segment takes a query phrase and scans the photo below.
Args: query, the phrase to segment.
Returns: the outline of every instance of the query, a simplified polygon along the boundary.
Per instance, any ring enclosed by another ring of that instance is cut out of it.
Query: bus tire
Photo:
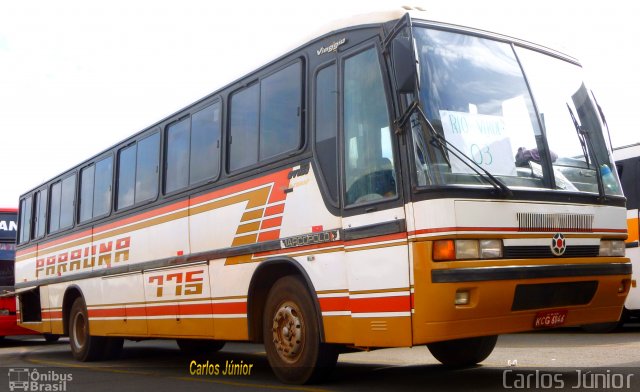
[[[266,302],[263,320],[263,333],[265,349],[269,363],[275,375],[283,382],[291,384],[303,384],[322,381],[335,366],[338,356],[338,350],[333,346],[322,343],[318,324],[316,311],[307,287],[299,277],[294,275],[288,275],[277,280],[270,290]]]
[[[98,360],[104,356],[106,338],[97,336],[91,336],[89,328],[89,321],[88,314],[85,302],[82,297],[77,297],[70,310],[69,329],[69,338],[72,354],[76,360],[84,362]]]
[[[492,353],[497,341],[497,335],[488,336],[462,339],[453,340],[438,342],[427,344],[428,349],[436,359],[445,365],[455,367],[462,367],[471,366],[483,361]]]
[[[59,335],[50,334],[48,333],[44,333],[43,336],[46,342],[49,343],[54,343],[58,341],[60,337]]]
[[[195,339],[177,339],[176,341],[178,346],[183,353],[193,355],[213,353],[220,351],[224,347],[225,343],[224,341],[215,340]]]
[[[104,359],[117,359],[120,355],[122,351],[124,342],[124,338],[110,337],[106,338],[105,337],[104,350],[102,357]]]
[[[589,333],[606,333],[613,332],[618,326],[622,324],[622,321],[612,322],[598,323],[582,325],[581,329]]]

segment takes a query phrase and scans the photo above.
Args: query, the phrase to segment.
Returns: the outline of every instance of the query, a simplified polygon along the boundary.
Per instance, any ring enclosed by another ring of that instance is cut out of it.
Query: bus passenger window
[[[220,136],[221,130],[220,101],[193,114],[192,119],[190,159],[190,184],[194,184],[217,176],[219,172],[220,150]]]
[[[259,160],[263,160],[298,148],[300,144],[301,81],[301,63],[297,62],[263,79],[260,84],[260,147]]]
[[[140,202],[152,200],[157,195],[158,187],[158,179],[159,143],[160,139],[158,131],[134,144],[122,149],[119,153],[118,172],[118,190],[117,209],[119,210]]]
[[[76,175],[74,174],[54,184],[51,189],[50,211],[49,224],[49,232],[52,233],[62,229],[68,228],[72,226],[74,221],[74,211],[76,186]]]
[[[346,60],[344,64],[344,115],[345,161],[346,205],[355,204],[396,197],[397,187],[395,177],[394,160],[387,105],[380,68],[376,51],[372,48]]]
[[[46,223],[47,205],[47,200],[48,190],[45,188],[36,193],[35,198],[35,213],[34,211],[35,219],[34,238],[40,238],[44,236],[46,228],[45,223]]]
[[[25,243],[30,240],[31,226],[32,204],[32,197],[30,196],[21,201],[20,205],[20,209],[19,216],[20,222],[19,243]]]

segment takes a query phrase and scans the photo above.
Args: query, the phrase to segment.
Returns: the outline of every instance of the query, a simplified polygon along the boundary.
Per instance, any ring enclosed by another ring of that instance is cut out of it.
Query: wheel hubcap
[[[73,335],[72,337],[74,341],[75,346],[81,349],[84,345],[86,341],[86,319],[82,313],[77,313],[74,318],[73,327]]]
[[[304,344],[303,335],[304,321],[300,313],[294,305],[290,303],[284,303],[277,311],[273,319],[273,340],[276,349],[280,357],[287,362],[292,363],[298,359],[302,351]]]

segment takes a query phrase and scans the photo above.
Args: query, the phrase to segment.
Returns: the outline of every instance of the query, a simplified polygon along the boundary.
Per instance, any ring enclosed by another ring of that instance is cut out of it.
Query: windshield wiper
[[[583,128],[583,127],[579,125],[575,116],[571,108],[567,102],[566,104],[569,112],[580,143],[582,148],[584,158],[586,159],[587,168],[591,168],[590,167],[589,155],[587,149],[586,137],[587,133]]]
[[[592,143],[589,131],[578,123],[573,111],[567,102],[566,104],[580,141],[587,164],[587,168],[590,168],[588,150],[593,151],[593,157],[592,157],[595,168],[599,199],[603,201],[606,200],[606,195],[599,162]]]
[[[425,114],[418,100],[414,100],[407,108],[401,117],[394,122],[395,133],[400,134],[413,113],[417,112],[420,121],[424,128],[428,129],[431,136],[430,144],[439,149],[450,168],[452,166],[449,158],[446,153],[447,152],[451,154],[467,166],[474,172],[495,188],[502,196],[510,197],[514,194],[509,187],[477,163],[454,145],[448,141],[441,135],[436,130]]]

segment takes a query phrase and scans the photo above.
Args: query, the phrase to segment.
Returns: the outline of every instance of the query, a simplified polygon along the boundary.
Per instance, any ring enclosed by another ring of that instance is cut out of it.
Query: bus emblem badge
[[[561,256],[565,253],[566,249],[566,241],[564,235],[560,233],[556,233],[553,237],[552,239],[551,248],[552,253],[556,256]]]

